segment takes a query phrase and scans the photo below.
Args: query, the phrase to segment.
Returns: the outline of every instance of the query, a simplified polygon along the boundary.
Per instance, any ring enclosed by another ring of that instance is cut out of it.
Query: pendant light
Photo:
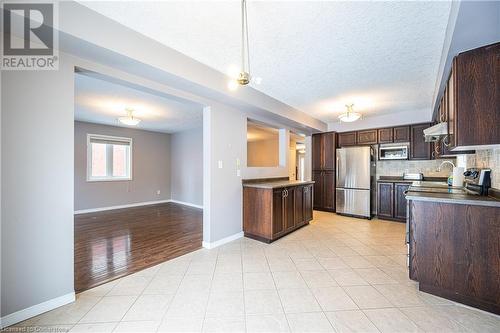
[[[353,122],[361,118],[361,114],[357,112],[353,111],[353,105],[355,104],[349,104],[351,105],[346,105],[347,110],[346,112],[341,114],[338,118],[339,118],[340,122]]]
[[[252,82],[256,84],[260,84],[262,80],[260,77],[252,78],[250,71],[249,39],[248,34],[248,24],[247,13],[246,0],[242,0],[241,3],[241,66],[239,71],[228,83],[228,89],[234,91],[240,86],[244,86]]]
[[[133,116],[133,111],[135,110],[128,108],[126,108],[127,116],[118,118],[118,121],[126,125],[130,126],[134,126],[138,125],[141,121],[142,120]]]

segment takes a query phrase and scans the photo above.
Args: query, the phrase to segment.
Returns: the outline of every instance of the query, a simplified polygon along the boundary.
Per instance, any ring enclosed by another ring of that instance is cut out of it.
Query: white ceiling
[[[277,99],[324,121],[335,121],[346,103],[355,103],[355,109],[364,113],[366,117],[408,111],[431,113],[432,102],[450,9],[450,1],[331,2],[327,1],[250,1],[248,7],[252,71],[254,76],[263,77],[263,83],[255,88]],[[236,1],[100,2],[83,2],[85,5],[135,30],[226,74],[230,66],[239,63],[240,49],[240,2]]]
[[[81,74],[75,73],[75,120],[124,127],[130,127],[118,122],[117,117],[126,116],[125,108],[134,108],[134,116],[142,120],[138,126],[129,126],[138,129],[168,133],[172,133],[202,126],[202,108],[195,104],[180,102],[115,83]]]

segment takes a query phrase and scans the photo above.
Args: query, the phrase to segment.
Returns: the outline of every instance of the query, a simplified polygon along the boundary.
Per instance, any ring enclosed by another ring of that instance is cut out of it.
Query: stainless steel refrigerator
[[[336,150],[336,213],[341,214],[366,218],[371,218],[371,203],[374,175],[374,164],[373,151],[370,146],[362,147],[340,148]]]

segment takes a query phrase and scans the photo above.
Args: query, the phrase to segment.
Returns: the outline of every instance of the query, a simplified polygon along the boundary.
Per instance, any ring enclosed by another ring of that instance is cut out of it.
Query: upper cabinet
[[[423,130],[431,126],[430,122],[422,124],[418,124],[386,128],[363,130],[350,132],[338,133],[338,147],[345,147],[361,145],[383,144],[390,143],[410,143],[410,159],[419,160],[431,159],[431,143],[425,142]],[[318,157],[313,155],[313,165]],[[316,144],[313,136],[313,148]]]
[[[377,134],[377,129],[371,129],[373,130],[368,130],[358,131],[357,134],[357,143],[358,145],[377,144],[378,139]]]
[[[339,133],[338,136],[338,146],[341,147],[349,146],[353,146],[357,145],[357,132],[345,132],[343,133]]]
[[[449,141],[452,149],[461,150],[480,145],[491,145],[500,144],[500,42],[492,45],[486,46],[459,54],[453,61],[452,72],[447,88],[449,92],[448,99],[449,130],[450,134]]]
[[[394,137],[394,142],[396,143],[405,142],[409,142],[410,140],[410,126],[401,126],[397,127],[394,127],[393,131]]]
[[[336,141],[335,132],[327,132],[325,133],[314,134],[312,137],[312,164],[313,170],[335,170],[335,157]]]
[[[393,128],[384,128],[382,129],[378,129],[378,143],[392,143],[394,139],[393,134]]]
[[[423,124],[414,125],[410,126],[410,159],[415,160],[426,160],[431,159],[431,143],[425,142],[423,130],[431,126],[428,122]]]

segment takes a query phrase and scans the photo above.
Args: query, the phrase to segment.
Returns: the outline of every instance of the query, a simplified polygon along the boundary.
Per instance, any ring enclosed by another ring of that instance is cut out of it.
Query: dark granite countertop
[[[424,201],[457,204],[484,206],[496,207],[500,208],[500,200],[498,197],[488,196],[482,196],[478,195],[470,194],[463,190],[455,190],[458,188],[450,188],[450,192],[454,192],[455,193],[439,192],[432,192],[432,188],[429,188],[429,191],[413,191],[411,186],[405,196],[407,200]]]
[[[277,188],[281,188],[295,186],[310,184],[314,184],[314,181],[307,181],[287,180],[265,180],[261,182],[253,182],[245,183],[244,182],[243,187],[262,188],[272,189]]]
[[[401,176],[380,176],[377,180],[377,182],[396,182],[411,183],[416,180],[406,179],[405,179]],[[447,181],[447,177],[428,177],[424,176],[424,180],[427,181],[441,181],[445,182]]]

